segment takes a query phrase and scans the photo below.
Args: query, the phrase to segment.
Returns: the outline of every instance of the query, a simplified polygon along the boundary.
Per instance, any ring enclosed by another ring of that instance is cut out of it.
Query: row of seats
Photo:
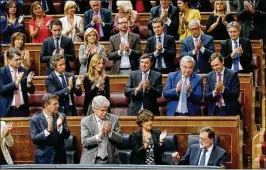
[[[123,92],[110,92],[110,96],[109,100],[111,105],[111,113],[116,115],[119,116],[127,116],[128,108],[130,101],[130,99],[125,96]],[[33,94],[29,94],[30,113],[30,117],[31,116],[40,112],[42,108],[41,104],[41,100],[43,96],[46,92],[42,91],[38,91]],[[74,99],[76,104],[77,110],[77,115],[79,116],[83,116],[83,114],[84,94],[81,96],[75,96]],[[157,99],[157,101],[159,106],[160,114],[161,116],[165,116],[167,111],[167,101],[168,100],[163,97],[161,97]],[[245,112],[245,103],[243,91],[241,91],[240,94],[239,100],[241,107],[242,113],[244,116]],[[207,115],[207,108],[206,103],[203,98],[201,102],[201,114],[202,116]]]

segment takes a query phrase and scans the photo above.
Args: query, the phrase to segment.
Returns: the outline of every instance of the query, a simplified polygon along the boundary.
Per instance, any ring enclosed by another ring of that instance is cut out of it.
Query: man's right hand
[[[176,92],[180,92],[182,87],[182,82],[183,84],[182,80],[182,78],[178,83],[176,88]]]
[[[18,85],[21,81],[23,77],[24,73],[25,72],[20,72],[17,76],[15,82],[16,85]]]
[[[73,77],[69,77],[68,80],[68,86],[67,86],[70,91],[73,87]]]
[[[52,122],[52,117],[51,115],[49,119],[48,117],[48,129],[47,127],[48,132],[51,132],[53,128],[53,123],[52,125],[53,120]]]
[[[136,92],[139,92],[143,87],[143,82],[141,81],[136,89]]]

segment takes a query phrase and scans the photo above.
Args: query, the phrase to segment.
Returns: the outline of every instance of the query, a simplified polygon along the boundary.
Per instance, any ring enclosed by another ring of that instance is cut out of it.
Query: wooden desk
[[[210,126],[214,128],[215,132],[220,138],[220,146],[227,151],[227,164],[228,168],[233,169],[242,168],[242,146],[243,142],[242,140],[243,136],[241,135],[240,128],[240,122],[239,117],[156,117],[152,126],[156,129],[165,130],[170,134],[177,134],[178,140],[179,152],[182,157],[185,153],[187,145],[187,139],[188,135],[193,134],[199,134],[199,129],[205,126]],[[34,145],[31,140],[29,130],[29,118],[2,118],[2,120],[7,121],[14,121],[14,127],[11,131],[11,135],[13,136],[15,142],[14,146],[10,148],[11,156],[15,164],[29,164],[33,163],[34,159]],[[67,117],[68,124],[71,132],[76,138],[76,148],[79,161],[82,150],[80,131],[80,122],[83,117]],[[119,117],[120,124],[122,133],[131,133],[139,129],[136,124],[136,117]]]

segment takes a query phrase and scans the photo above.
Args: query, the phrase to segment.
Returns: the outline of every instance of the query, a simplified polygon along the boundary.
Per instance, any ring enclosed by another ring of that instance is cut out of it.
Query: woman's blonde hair
[[[226,1],[222,0],[216,0],[214,3],[214,11],[213,12],[215,17],[217,14],[216,5],[218,1],[222,3],[224,6],[224,14],[227,15],[228,14]]]
[[[98,33],[96,29],[90,27],[90,28],[87,29],[84,34],[84,45],[88,45],[88,41],[87,38],[88,34],[92,33],[90,32],[95,32],[96,36],[96,42],[94,43],[98,44],[99,38],[99,37]]]
[[[15,40],[18,38],[23,37],[23,44],[20,50],[24,50],[25,46],[26,39],[26,35],[20,32],[18,32],[14,33],[11,37],[11,40],[10,47],[14,47],[15,49]]]
[[[130,6],[133,10],[133,7],[131,1],[124,1],[118,0],[116,3],[117,8],[121,7],[124,8],[127,6]]]
[[[97,76],[96,78],[95,70],[95,66],[97,66],[101,61],[102,60],[103,60],[103,64],[105,65],[105,60],[103,56],[99,54],[94,54],[96,55],[93,55],[90,61],[90,63],[87,75],[88,75],[88,76],[91,81],[95,81],[95,80],[99,78]],[[100,74],[99,72],[99,76],[102,77],[103,81],[106,75],[105,73],[105,69],[103,66],[103,68],[101,72]]]
[[[154,118],[154,116],[152,112],[148,110],[144,109],[141,109],[138,113],[136,123],[141,127],[142,127],[142,123],[147,122],[145,121],[153,120]]]
[[[40,5],[41,9],[42,7],[43,16],[45,16],[45,12],[43,7],[42,6],[40,2],[36,1],[34,1],[31,5],[30,9],[30,13],[33,20],[37,19],[36,18],[36,16],[33,12],[33,8],[37,6],[38,5]]]
[[[67,14],[68,10],[72,7],[75,6],[76,9],[77,7],[77,3],[76,5],[75,1],[68,1],[65,3],[64,10],[64,14]]]

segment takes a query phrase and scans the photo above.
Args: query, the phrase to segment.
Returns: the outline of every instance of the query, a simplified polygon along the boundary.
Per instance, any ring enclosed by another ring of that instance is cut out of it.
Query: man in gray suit
[[[102,96],[96,96],[92,102],[92,108],[95,114],[86,117],[81,120],[81,141],[83,145],[83,149],[80,162],[82,164],[120,164],[119,153],[116,147],[118,144],[122,142],[122,136],[120,132],[120,127],[118,117],[114,115],[107,113],[110,103],[106,97]]]
[[[119,33],[110,37],[109,46],[109,52],[108,59],[112,61],[113,61],[113,66],[110,72],[110,74],[129,74],[130,72],[138,69],[138,61],[141,55],[141,44],[139,35],[135,34],[131,32],[128,32],[128,26],[129,28],[128,20],[125,15],[120,14],[117,18],[117,20],[119,31]]]

